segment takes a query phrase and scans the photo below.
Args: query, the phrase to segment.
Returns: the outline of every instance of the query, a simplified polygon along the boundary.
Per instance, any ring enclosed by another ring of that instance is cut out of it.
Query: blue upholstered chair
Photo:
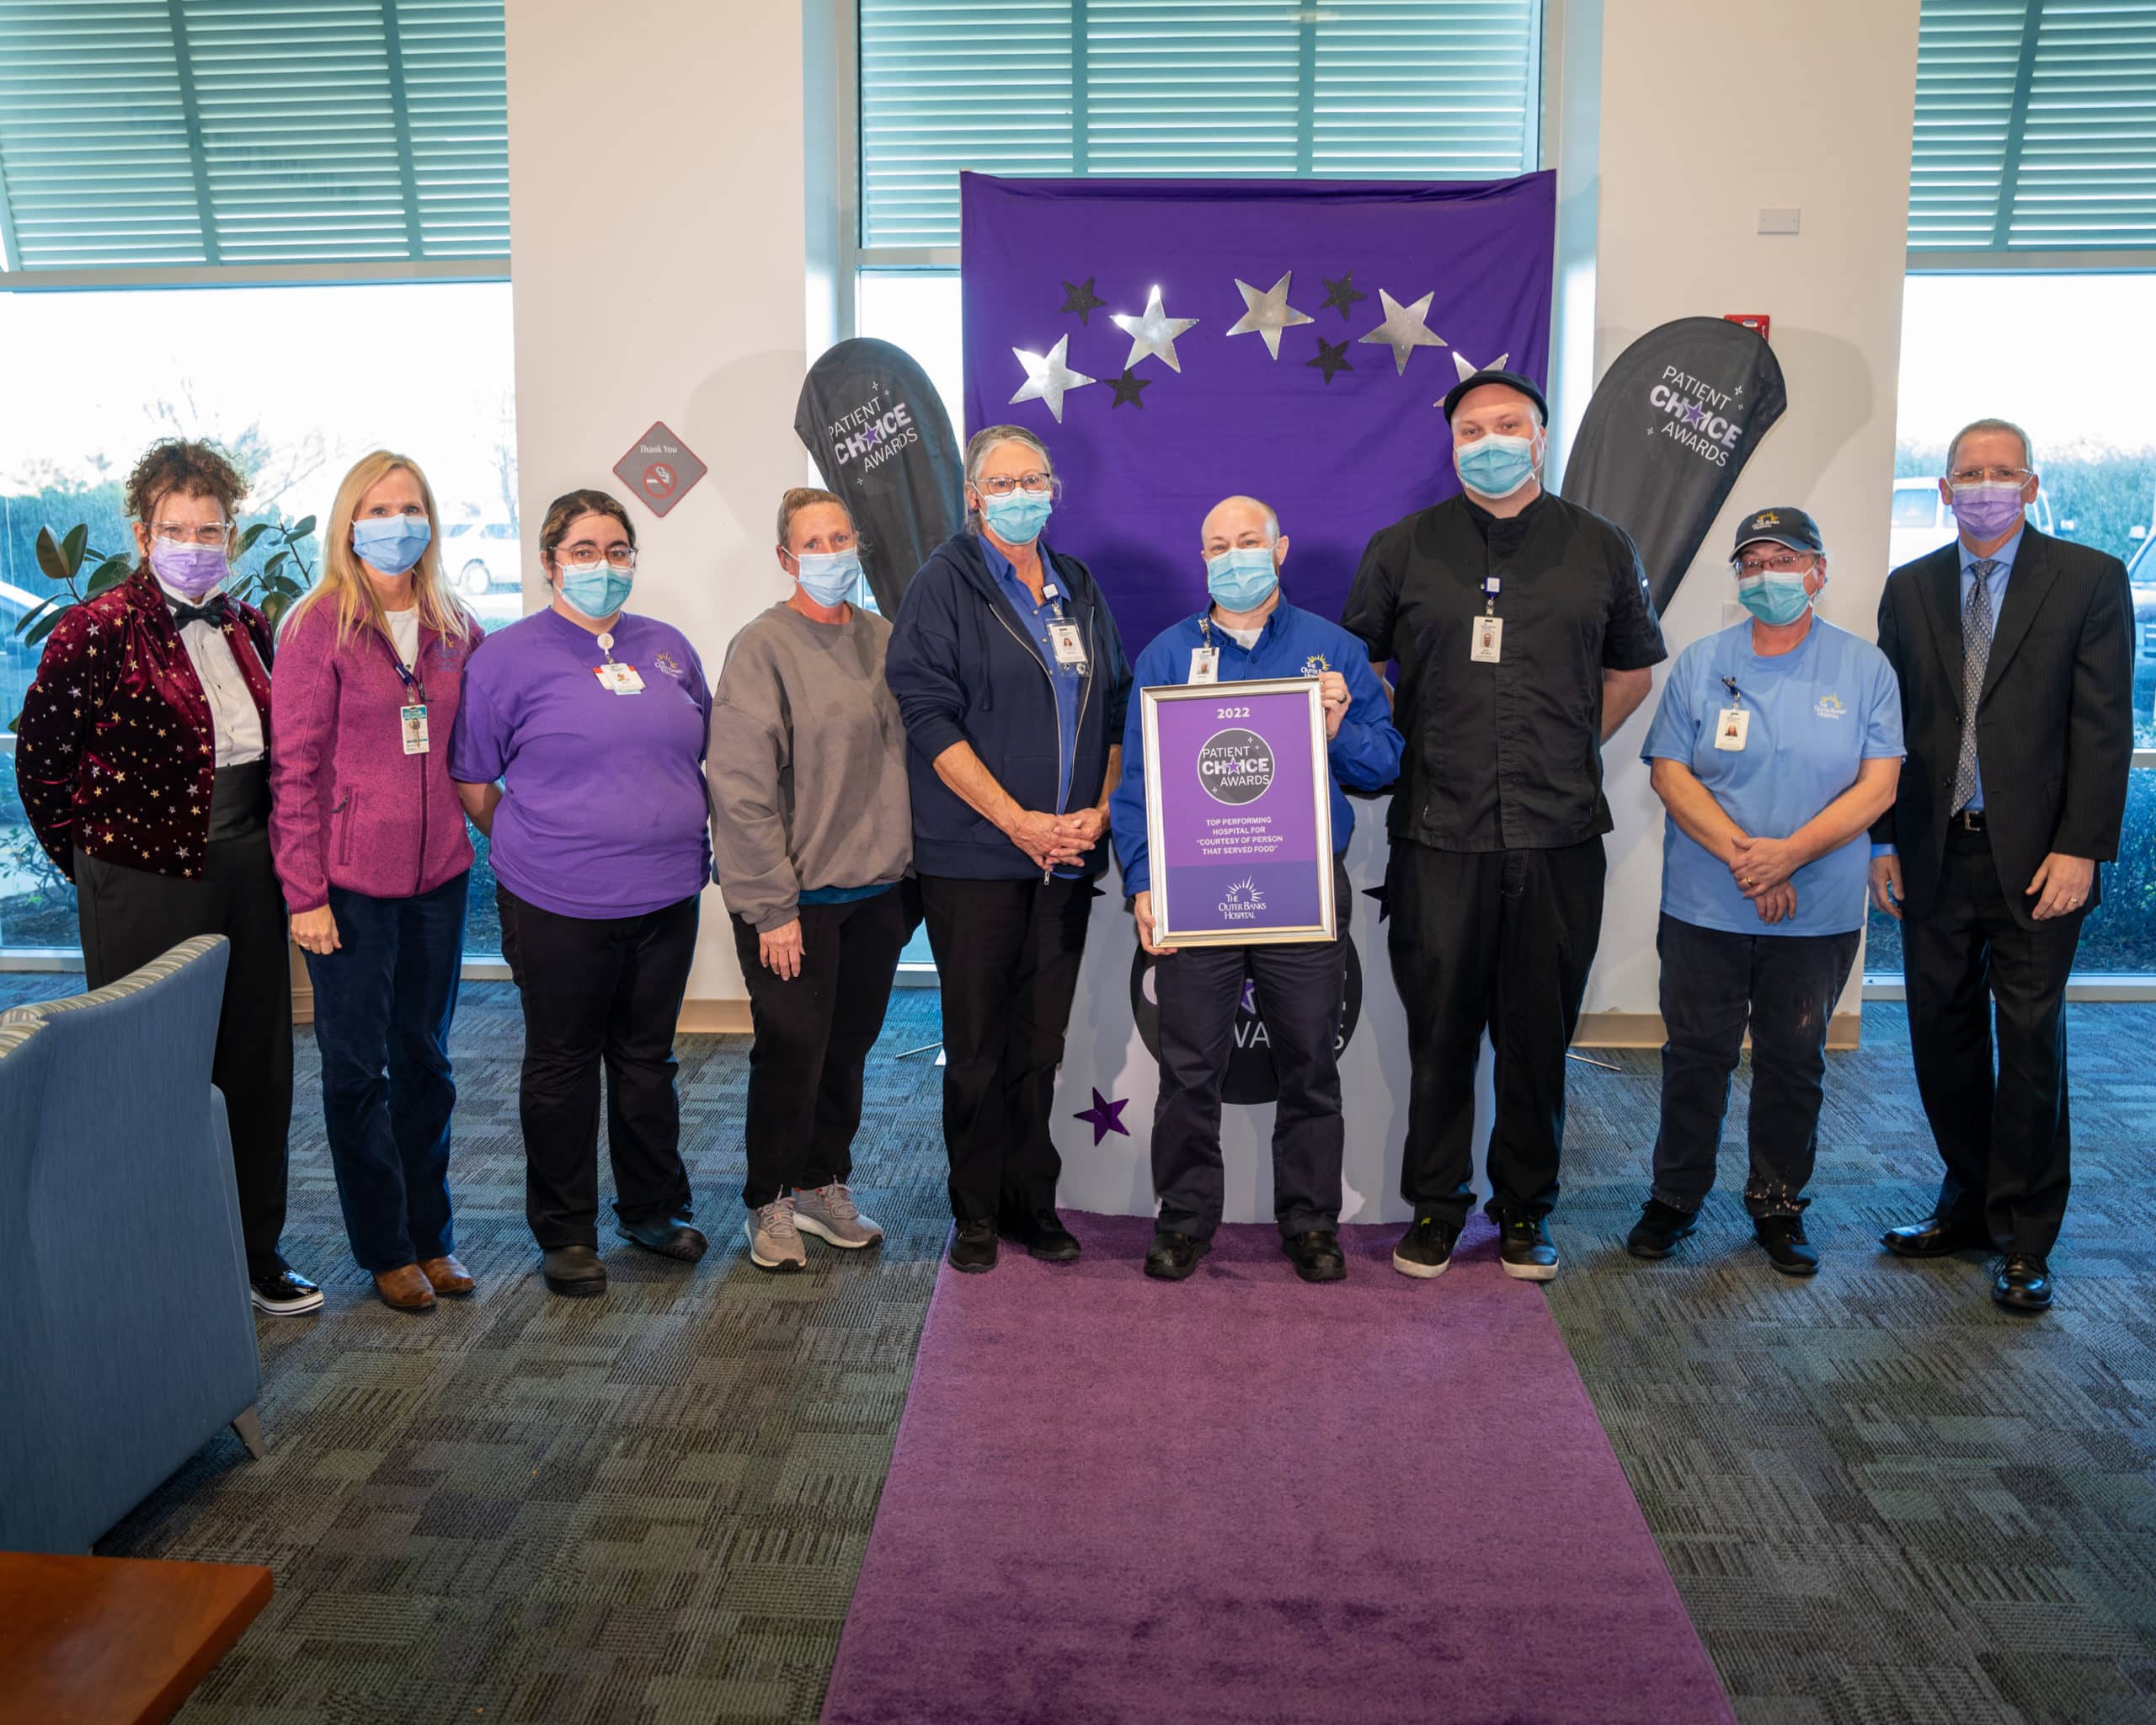
[[[262,1453],[254,1410],[260,1376],[224,1101],[208,1080],[228,954],[221,936],[187,941],[151,964],[98,991],[13,1009],[0,1016],[0,1549],[82,1552],[228,1423],[254,1455]]]

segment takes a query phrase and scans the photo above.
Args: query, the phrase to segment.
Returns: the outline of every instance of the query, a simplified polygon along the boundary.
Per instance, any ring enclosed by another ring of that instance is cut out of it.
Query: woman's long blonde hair
[[[450,642],[467,638],[473,620],[471,613],[445,582],[440,559],[441,525],[435,495],[423,470],[408,457],[380,449],[361,457],[339,483],[323,536],[323,563],[315,585],[292,606],[284,625],[289,629],[317,603],[335,604],[340,645],[361,628],[371,627],[387,633],[386,614],[351,543],[353,521],[361,500],[384,477],[400,469],[409,473],[418,483],[431,537],[419,563],[412,569],[413,590],[422,628]]]

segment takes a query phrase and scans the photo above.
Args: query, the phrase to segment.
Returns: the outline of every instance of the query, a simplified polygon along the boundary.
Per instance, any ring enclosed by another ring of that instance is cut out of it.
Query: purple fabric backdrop
[[[1486,366],[1500,357],[1540,382],[1546,380],[1554,231],[1554,175],[1476,183],[1004,179],[962,175],[966,430],[1009,422],[1033,430],[1051,449],[1066,493],[1046,531],[1048,542],[1086,559],[1105,589],[1132,657],[1168,623],[1199,608],[1205,581],[1198,542],[1203,514],[1225,494],[1249,492],[1273,505],[1292,543],[1283,585],[1294,603],[1337,618],[1364,543],[1375,529],[1457,490],[1439,399],[1458,378],[1454,355]],[[1133,341],[1111,318],[1143,314],[1156,286],[1167,318],[1199,321],[1174,339],[1179,373],[1156,354],[1141,357],[1116,400]],[[1046,355],[1065,338],[1067,366],[1100,381],[1067,392],[1059,425],[1043,398],[1011,403],[1028,376],[1014,348]],[[1385,320],[1380,290],[1404,307],[1433,294],[1425,326],[1447,345],[1414,347],[1399,373],[1391,345],[1360,340]],[[1276,360],[1262,332],[1228,334],[1247,310],[1237,279],[1264,293],[1290,272],[1287,304],[1313,320],[1281,329]],[[1345,280],[1358,298],[1328,305],[1328,283]],[[1336,363],[1320,367],[1321,339]]]

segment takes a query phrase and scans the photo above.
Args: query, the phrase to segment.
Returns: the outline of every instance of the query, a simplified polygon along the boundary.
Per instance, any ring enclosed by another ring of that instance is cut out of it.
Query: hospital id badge
[[[430,753],[428,710],[424,702],[401,707],[400,713],[403,753],[408,756]]]
[[[603,686],[616,695],[629,695],[643,692],[645,686],[635,667],[627,664],[611,661],[594,670]]]
[[[1187,681],[1191,684],[1217,684],[1217,668],[1219,652],[1218,648],[1201,647],[1191,650],[1190,670]]]
[[[1717,750],[1741,753],[1746,746],[1750,713],[1746,708],[1723,709],[1717,718],[1714,746]]]
[[[1086,655],[1079,627],[1075,622],[1049,622],[1047,626],[1055,660],[1059,665],[1081,669],[1086,664]]]
[[[1495,664],[1500,662],[1503,619],[1494,616],[1485,616],[1474,620],[1470,657],[1472,662]]]

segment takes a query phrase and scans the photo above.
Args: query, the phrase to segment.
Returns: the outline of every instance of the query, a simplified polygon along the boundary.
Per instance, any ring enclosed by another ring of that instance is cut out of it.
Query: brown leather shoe
[[[466,1268],[451,1254],[421,1261],[418,1267],[436,1295],[460,1296],[472,1293],[475,1286],[474,1280]]]
[[[419,1311],[431,1309],[436,1302],[428,1279],[415,1263],[386,1273],[375,1273],[374,1280],[379,1297],[387,1305],[402,1311]]]

